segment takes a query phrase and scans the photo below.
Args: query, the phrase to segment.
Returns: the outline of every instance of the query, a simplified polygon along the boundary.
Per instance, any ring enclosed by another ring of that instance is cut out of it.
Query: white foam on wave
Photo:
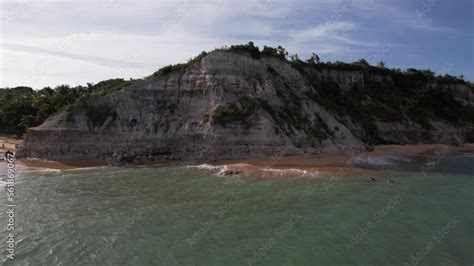
[[[206,164],[203,164],[199,165],[189,165],[186,167],[192,168],[196,168],[205,170],[216,171],[224,169],[224,168],[227,169],[227,166],[223,165],[214,165]]]
[[[18,173],[44,173],[48,172],[55,173],[61,172],[61,170],[57,169],[50,168],[46,168],[32,167],[26,165],[21,162],[18,162],[15,166],[15,172]],[[6,171],[7,168],[6,165],[4,165],[0,164],[0,171]]]
[[[212,171],[216,171],[217,173],[217,175],[224,175],[225,172],[229,170],[228,166],[224,165],[214,165],[206,164],[202,164],[200,165],[188,165],[187,167],[191,168],[195,168],[203,170]]]
[[[269,172],[279,175],[293,175],[307,177],[314,177],[319,176],[319,172],[316,172],[298,169],[291,168],[289,169],[282,169],[268,168],[264,168],[266,169],[262,169],[262,171]]]
[[[310,171],[292,168],[288,169],[265,168],[258,171],[263,171],[269,173],[274,176],[286,176],[307,177],[315,177],[319,175],[319,172],[314,171]],[[190,165],[186,167],[201,169],[214,172],[218,172],[216,174],[220,176],[227,176],[229,171],[234,170],[225,165],[218,165],[203,164],[199,165]]]
[[[37,168],[33,169],[22,169],[16,171],[19,173],[58,173],[62,172],[62,170],[49,168]]]
[[[64,171],[81,171],[92,170],[96,170],[110,168],[109,166],[93,166],[89,167],[86,167],[74,168],[66,170]]]
[[[377,166],[390,166],[397,165],[402,162],[409,162],[412,160],[411,159],[405,156],[401,155],[385,155],[381,156],[373,156],[361,157],[357,156],[353,158],[348,162],[345,164],[352,165],[356,165]]]

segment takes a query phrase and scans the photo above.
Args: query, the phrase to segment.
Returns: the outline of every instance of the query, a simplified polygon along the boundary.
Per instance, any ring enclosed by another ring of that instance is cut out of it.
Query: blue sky
[[[111,78],[139,78],[150,74],[164,65],[182,62],[204,50],[208,51],[221,46],[253,41],[258,45],[282,46],[304,58],[315,52],[325,61],[354,61],[365,57],[372,65],[383,59],[388,67],[432,69],[437,73],[448,73],[462,76],[474,81],[474,0],[468,0],[315,0],[311,1],[257,0],[223,1],[218,0],[134,1],[119,0],[71,1],[6,0],[1,2],[0,49],[0,87],[26,85],[39,88],[61,84],[79,85]]]

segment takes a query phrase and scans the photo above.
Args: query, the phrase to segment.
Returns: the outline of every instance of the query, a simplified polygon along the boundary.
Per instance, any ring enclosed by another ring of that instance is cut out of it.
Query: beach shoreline
[[[458,146],[439,144],[395,145],[376,145],[372,151],[360,152],[349,154],[328,154],[298,155],[284,156],[237,160],[221,160],[211,163],[214,165],[224,165],[231,169],[241,171],[252,171],[268,169],[294,169],[310,171],[315,171],[328,174],[343,173],[344,175],[357,174],[368,174],[373,173],[377,170],[354,166],[350,165],[351,160],[355,158],[363,158],[387,156],[410,157],[427,158],[425,159],[442,157],[450,155],[474,153],[474,144],[469,143]]]
[[[354,158],[363,158],[383,156],[399,156],[429,158],[458,154],[474,153],[474,144],[466,144],[458,146],[454,146],[439,144],[419,144],[417,145],[376,145],[372,151],[360,152],[349,154],[323,154],[297,155],[242,159],[228,160],[220,160],[207,162],[207,164],[218,166],[225,166],[231,170],[242,171],[255,171],[269,169],[279,169],[283,170],[294,169],[314,172],[354,174],[370,173],[375,170],[351,166],[347,164]],[[29,168],[64,170],[71,170],[80,168],[103,167],[111,166],[110,161],[103,159],[97,159],[66,161],[53,161],[27,158],[18,160],[19,163]],[[130,165],[132,166],[161,167],[174,165],[173,161],[157,160],[152,161],[141,161]]]

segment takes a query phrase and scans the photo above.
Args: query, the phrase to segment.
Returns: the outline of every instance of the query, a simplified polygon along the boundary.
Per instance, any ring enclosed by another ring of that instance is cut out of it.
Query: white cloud
[[[359,34],[365,29],[355,17],[384,19],[392,23],[428,30],[436,30],[440,28],[431,21],[428,15],[419,20],[414,9],[412,13],[388,1],[358,0],[337,1],[329,0],[310,1],[270,0],[252,0],[230,1],[219,0],[137,1],[109,0],[91,1],[62,1],[10,0],[1,2],[0,49],[1,60],[0,87],[6,86],[29,85],[37,88],[48,85],[52,86],[60,83],[81,84],[116,77],[139,78],[150,74],[163,65],[182,62],[204,50],[211,50],[217,47],[254,40],[257,45],[282,45],[291,52],[306,53],[315,52],[334,56],[357,55],[378,43],[377,36],[371,39]],[[36,71],[37,65],[48,63],[36,80],[28,79]]]
[[[313,51],[323,55],[341,55],[356,54],[361,52],[361,47],[371,47],[375,45],[373,42],[363,41],[357,40],[352,37],[353,33],[359,31],[359,29],[355,23],[348,21],[336,21],[332,22],[330,21],[316,26],[301,30],[295,31],[289,34],[288,48],[298,51],[305,51],[307,54]]]
[[[331,36],[346,31],[355,29],[355,24],[351,22],[343,21],[339,21],[335,22],[326,23],[307,29],[295,32],[290,34],[290,37],[299,41],[314,40],[318,40],[324,37]]]

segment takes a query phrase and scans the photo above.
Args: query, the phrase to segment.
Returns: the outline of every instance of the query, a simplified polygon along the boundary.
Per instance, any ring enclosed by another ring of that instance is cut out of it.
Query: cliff
[[[28,129],[20,152],[30,157],[58,160],[69,160],[99,158],[112,158],[116,161],[129,161],[148,158],[159,159],[202,160],[296,154],[335,153],[346,153],[371,149],[373,144],[384,143],[408,144],[421,143],[440,143],[457,144],[474,141],[473,113],[474,107],[474,96],[472,88],[461,82],[414,78],[406,74],[375,68],[347,68],[320,64],[292,63],[276,56],[253,56],[246,52],[238,51],[216,50],[186,65],[171,71],[165,71],[134,83],[119,91],[95,98],[84,104],[53,115],[40,126]]]

